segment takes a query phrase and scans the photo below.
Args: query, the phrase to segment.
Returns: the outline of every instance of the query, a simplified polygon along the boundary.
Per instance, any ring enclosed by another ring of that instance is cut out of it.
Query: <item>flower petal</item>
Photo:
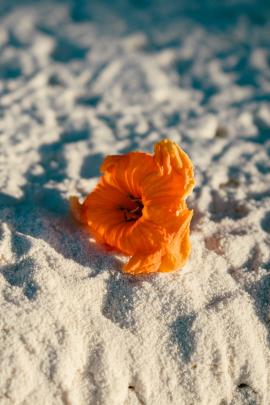
[[[106,173],[104,172],[109,171],[113,169],[124,157],[123,155],[110,155],[106,157],[100,167],[100,169],[101,173]]]
[[[181,150],[178,145],[174,142],[167,139],[164,139],[155,145],[155,150],[154,159],[156,163],[159,167],[162,173],[169,174],[173,168],[179,173],[183,166],[181,159]]]
[[[137,254],[132,257],[131,258],[128,263],[124,265],[124,269],[123,267],[124,272],[129,273],[135,275],[146,273],[150,273],[157,272],[159,268],[161,260],[161,251],[157,251],[149,255],[143,254]]]
[[[107,163],[105,158],[104,167],[108,169],[104,173],[104,177],[107,182],[111,185],[119,189],[127,194],[131,194],[135,197],[140,197],[142,194],[142,183],[145,177],[152,173],[156,171],[156,165],[154,164],[153,157],[149,154],[138,152],[132,152],[125,155],[121,156],[121,159],[116,159],[112,156],[108,157]]]
[[[149,217],[149,222],[152,217],[152,222],[161,227],[169,234],[177,232],[179,228],[179,216],[186,208],[186,203],[182,200],[178,205],[174,206],[166,205],[164,202],[164,205],[155,205],[145,208],[147,214],[145,214],[145,218]]]
[[[143,216],[136,221],[127,222],[123,213],[121,207],[132,209],[134,208],[134,202],[121,190],[111,185],[103,178],[91,194],[90,193],[82,205],[81,212],[84,212],[83,222],[87,223],[96,239],[98,239],[100,243],[109,245],[126,254],[131,255],[138,251],[143,251],[149,253],[163,245],[166,241],[167,235],[165,229],[152,221],[149,221]]]
[[[191,248],[189,236],[189,227],[193,212],[187,209],[182,215],[180,224],[178,232],[174,236],[171,241],[168,245],[165,252],[162,257],[161,265],[158,271],[162,272],[166,272],[174,270],[179,269],[184,265],[190,254]]]
[[[163,247],[163,245],[167,243],[169,236],[165,228],[157,224],[142,217],[141,219],[136,222],[130,230],[129,237],[132,242],[132,248],[133,252],[141,252],[150,253],[154,251]]]
[[[183,190],[183,195],[186,196],[190,193],[195,184],[194,179],[193,168],[192,163],[188,156],[176,143],[169,140],[165,139],[155,145],[155,149],[154,160],[159,169],[161,174],[165,175],[169,175],[172,173],[177,174],[182,178]]]
[[[120,156],[116,155],[108,156],[101,165],[101,171],[104,173],[94,191],[88,195],[82,205],[75,196],[70,199],[70,204],[73,215],[79,222],[86,224],[96,240],[108,249],[117,251],[132,256],[130,260],[124,267],[124,271],[134,274],[146,273],[159,271],[164,272],[178,268],[182,266],[190,253],[189,228],[192,212],[187,209],[185,199],[195,185],[192,163],[184,151],[173,142],[168,140],[164,140],[155,145],[155,156],[140,152],[133,152]]]
[[[144,210],[143,213],[145,218],[167,229],[168,229],[178,223],[177,218],[182,211],[186,208],[186,205],[183,196],[183,178],[177,175],[163,176],[156,176],[149,176],[145,179],[143,187],[144,192],[143,197]]]
[[[124,271],[130,273],[135,274],[155,272],[157,271],[162,272],[167,272],[181,268],[185,263],[190,253],[191,248],[189,238],[189,227],[193,212],[187,209],[181,214],[178,220],[178,230],[171,238],[171,242],[152,253],[146,254],[144,252],[140,251],[134,255],[124,267]]]

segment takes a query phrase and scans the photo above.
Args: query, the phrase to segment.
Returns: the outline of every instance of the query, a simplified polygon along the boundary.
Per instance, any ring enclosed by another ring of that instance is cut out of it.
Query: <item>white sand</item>
[[[203,8],[196,17],[190,12],[196,1],[182,2],[183,13],[179,14],[175,1],[156,2],[150,11],[119,0],[114,8],[100,2],[69,7],[68,2],[52,6],[46,1],[29,6],[12,7],[12,1],[1,1],[0,38],[0,226],[1,299],[0,405],[137,405],[270,405],[270,252],[270,88],[269,7],[264,9],[252,2],[244,9],[227,1],[230,12],[224,13],[225,6]],[[121,273],[121,263],[118,258],[104,254],[69,217],[67,201],[70,194],[86,195],[97,182],[99,164],[105,155],[138,150],[151,151],[154,143],[164,137],[174,139],[190,154],[196,167],[197,186],[190,201],[195,213],[192,225],[192,257],[183,271],[138,278],[129,277]]]

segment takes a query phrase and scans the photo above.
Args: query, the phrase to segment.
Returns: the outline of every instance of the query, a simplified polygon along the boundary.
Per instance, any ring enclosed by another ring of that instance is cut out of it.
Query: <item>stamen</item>
[[[138,206],[133,210],[129,211],[131,214],[132,212],[132,214],[137,212],[140,211],[140,207]]]
[[[136,207],[132,209],[120,206],[118,210],[123,211],[124,218],[126,222],[128,222],[137,221],[142,215],[142,211],[144,207],[140,198],[139,197],[135,197],[131,195],[128,195],[128,197],[132,202],[136,204]]]

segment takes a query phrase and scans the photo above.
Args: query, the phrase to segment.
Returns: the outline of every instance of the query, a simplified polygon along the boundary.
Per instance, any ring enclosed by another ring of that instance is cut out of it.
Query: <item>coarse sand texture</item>
[[[270,42],[270,10],[267,2],[249,0],[212,1],[174,0],[29,1],[1,0],[0,5],[0,373],[0,405],[270,405]],[[191,256],[181,271],[133,277],[122,272],[123,258],[103,251],[89,236],[86,229],[75,222],[69,211],[69,197],[76,194],[82,201],[98,182],[100,164],[106,155],[116,155],[138,150],[152,154],[154,145],[165,138],[173,140],[186,151],[194,164],[196,185],[186,204],[194,212],[191,226]]]

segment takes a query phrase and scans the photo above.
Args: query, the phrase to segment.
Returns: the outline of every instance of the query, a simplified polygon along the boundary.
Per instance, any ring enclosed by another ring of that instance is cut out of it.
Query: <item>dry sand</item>
[[[12,1],[2,1],[0,7],[0,264],[1,311],[0,316],[0,405],[6,405],[175,405],[270,405],[270,399],[270,135],[270,85],[269,8],[256,1],[223,4],[189,1],[178,2],[120,1],[113,2],[34,3],[22,2],[15,8]],[[74,222],[68,214],[68,197],[73,194],[86,195],[97,182],[99,164],[105,155],[137,150],[151,151],[154,143],[164,137],[174,139],[190,154],[196,167],[197,186],[189,203],[195,211],[191,236],[193,248],[190,260],[181,272],[136,278],[121,273],[121,259],[102,252]],[[191,10],[199,4],[204,5],[195,16]]]

